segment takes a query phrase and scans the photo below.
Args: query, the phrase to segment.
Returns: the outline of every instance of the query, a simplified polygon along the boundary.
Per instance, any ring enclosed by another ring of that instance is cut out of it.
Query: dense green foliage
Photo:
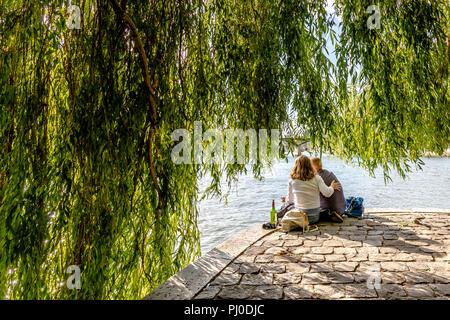
[[[0,15],[0,150],[0,298],[140,298],[199,255],[199,233],[197,225],[198,178],[206,174],[212,177],[209,193],[221,193],[222,174],[229,184],[249,167],[236,164],[175,165],[169,156],[176,142],[171,141],[171,133],[178,128],[193,130],[194,121],[202,121],[203,128],[280,128],[293,128],[307,135],[315,147],[329,151],[347,160],[355,159],[368,170],[392,165],[402,174],[410,161],[420,163],[419,156],[426,150],[441,153],[449,144],[448,67],[448,1],[384,1],[381,5],[381,29],[368,29],[366,9],[372,1],[341,0],[336,5],[342,18],[340,38],[335,35],[334,21],[325,10],[326,1],[273,0],[191,0],[131,1],[123,0],[71,1],[81,7],[81,29],[67,29],[66,1],[46,1],[2,0]],[[81,266],[81,290],[69,290],[65,285],[68,265]],[[327,35],[335,40],[337,63],[333,65],[324,51]],[[257,162],[251,169],[258,178],[263,164]]]

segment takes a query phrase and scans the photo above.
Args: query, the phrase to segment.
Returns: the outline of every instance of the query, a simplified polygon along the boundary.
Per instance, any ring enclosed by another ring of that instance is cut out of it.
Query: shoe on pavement
[[[343,223],[344,221],[344,220],[341,215],[334,211],[332,211],[330,216],[330,220],[333,222],[339,223]]]

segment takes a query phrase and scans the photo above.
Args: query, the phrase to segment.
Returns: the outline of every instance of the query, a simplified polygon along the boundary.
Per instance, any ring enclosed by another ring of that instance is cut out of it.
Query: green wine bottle
[[[275,209],[275,202],[273,199],[272,204],[272,208],[270,212],[270,222],[272,225],[276,225],[276,213],[277,213]]]

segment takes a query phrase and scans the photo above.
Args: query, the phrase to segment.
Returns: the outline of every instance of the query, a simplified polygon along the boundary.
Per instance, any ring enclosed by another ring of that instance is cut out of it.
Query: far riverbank
[[[424,157],[429,158],[445,158],[450,157],[450,148],[449,148],[441,155],[439,155],[435,153],[431,152],[426,152],[424,155]]]

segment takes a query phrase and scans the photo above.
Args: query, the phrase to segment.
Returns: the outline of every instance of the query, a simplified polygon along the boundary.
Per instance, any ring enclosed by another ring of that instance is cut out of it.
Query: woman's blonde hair
[[[315,174],[313,169],[311,163],[310,159],[306,156],[302,155],[295,160],[294,166],[291,171],[290,175],[291,179],[296,179],[304,181],[308,181],[312,179],[313,178]]]

